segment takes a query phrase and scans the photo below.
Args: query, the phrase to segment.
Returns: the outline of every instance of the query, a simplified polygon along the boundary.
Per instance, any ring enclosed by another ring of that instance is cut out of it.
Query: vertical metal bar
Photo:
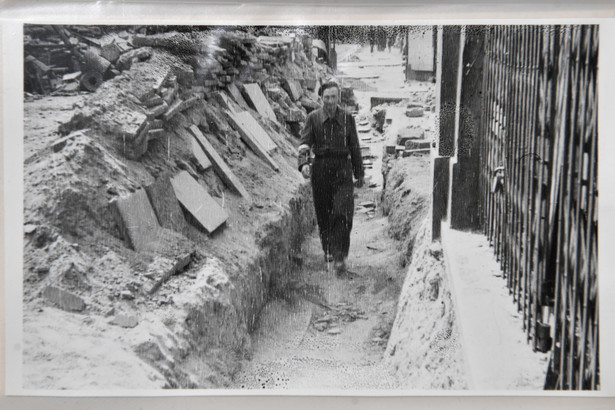
[[[587,93],[584,99],[588,105],[583,112],[583,121],[580,127],[584,134],[581,140],[582,145],[589,140],[591,145],[588,161],[589,173],[585,198],[587,203],[586,214],[587,212],[585,231],[585,235],[587,247],[582,271],[585,275],[583,286],[582,313],[582,332],[579,368],[581,373],[581,379],[578,385],[579,390],[585,388],[585,378],[586,348],[587,344],[588,314],[590,307],[588,302],[590,283],[593,283],[596,273],[591,263],[593,255],[593,226],[595,199],[595,178],[597,165],[597,155],[596,151],[597,139],[595,120],[597,114],[594,102],[595,94],[595,70],[597,62],[592,54],[592,42],[596,28],[592,26],[588,28],[586,36],[587,47],[584,65],[586,77],[584,82],[587,86]],[[586,127],[586,114],[590,110],[590,127]]]
[[[529,339],[530,328],[526,325],[529,308],[530,298],[528,286],[528,279],[531,273],[529,262],[531,253],[531,237],[530,233],[529,220],[532,210],[533,181],[534,169],[534,155],[537,137],[534,132],[537,120],[535,103],[538,90],[538,86],[536,83],[536,61],[537,57],[536,50],[539,48],[540,40],[537,35],[537,27],[531,25],[528,51],[529,55],[528,59],[526,93],[529,99],[528,103],[527,128],[524,130],[526,134],[526,145],[530,147],[523,154],[523,159],[522,163],[526,163],[523,176],[524,184],[522,234],[523,247],[522,252],[522,270],[523,274],[522,281],[522,304],[524,324],[524,328]]]
[[[567,328],[567,318],[568,310],[566,294],[568,290],[568,282],[567,271],[561,266],[566,263],[560,260],[566,256],[564,250],[566,249],[564,227],[565,222],[561,215],[565,215],[564,202],[565,182],[561,175],[564,171],[565,143],[565,131],[567,108],[569,76],[570,32],[570,26],[563,26],[560,33],[561,44],[558,62],[560,72],[558,76],[557,92],[556,96],[557,102],[555,124],[555,140],[554,145],[557,149],[554,159],[553,172],[553,177],[557,181],[551,192],[560,192],[556,199],[552,193],[551,200],[557,202],[551,205],[550,220],[557,213],[558,238],[556,244],[556,261],[555,272],[561,282],[559,295],[562,299],[561,315],[558,319],[561,323],[560,358],[560,367],[559,372],[562,383],[562,389],[568,389],[568,383],[566,376]],[[559,213],[557,209],[556,204],[559,204]],[[547,239],[551,240],[551,233]]]
[[[568,329],[569,337],[569,347],[567,379],[571,388],[574,386],[574,362],[576,311],[576,287],[577,271],[571,262],[572,240],[574,225],[578,230],[578,224],[573,218],[573,191],[575,159],[575,142],[576,114],[577,107],[579,80],[578,38],[579,26],[571,26],[571,55],[568,63],[572,66],[574,63],[573,75],[570,80],[571,97],[568,101],[568,123],[565,129],[568,139],[567,170],[565,218],[566,233],[564,237],[565,249],[564,265],[565,275],[570,281],[566,291],[569,307],[568,311],[569,315],[570,325]]]

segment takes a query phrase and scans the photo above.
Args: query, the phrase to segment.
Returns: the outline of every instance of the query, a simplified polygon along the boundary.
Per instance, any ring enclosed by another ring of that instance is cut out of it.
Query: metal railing
[[[597,122],[598,26],[493,26],[486,29],[484,47],[485,54],[482,103],[481,168],[481,211],[484,230],[500,263],[508,287],[519,310],[523,313],[524,329],[535,350],[552,351],[545,385],[546,389],[599,389],[599,340],[597,277]]]

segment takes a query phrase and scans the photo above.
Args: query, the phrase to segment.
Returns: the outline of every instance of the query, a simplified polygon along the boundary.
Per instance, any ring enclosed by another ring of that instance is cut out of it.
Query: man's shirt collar
[[[332,118],[336,120],[340,125],[344,125],[344,113],[342,108],[338,105],[336,109],[336,111],[333,117]],[[322,107],[319,112],[318,119],[319,123],[322,124],[328,119],[329,119],[328,115]]]

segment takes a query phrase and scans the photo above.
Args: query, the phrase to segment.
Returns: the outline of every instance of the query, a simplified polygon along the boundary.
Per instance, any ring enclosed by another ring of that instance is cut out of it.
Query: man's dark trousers
[[[336,261],[344,260],[348,256],[354,209],[354,198],[351,159],[346,155],[315,156],[312,171],[312,183],[313,197],[322,246],[325,254],[331,254]]]

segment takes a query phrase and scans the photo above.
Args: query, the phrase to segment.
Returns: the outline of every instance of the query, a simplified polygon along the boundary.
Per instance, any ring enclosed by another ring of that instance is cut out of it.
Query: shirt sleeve
[[[348,131],[347,136],[354,176],[358,179],[364,176],[364,172],[362,159],[358,137],[354,118],[349,115],[346,118],[347,127]]]
[[[300,171],[304,164],[310,164],[310,149],[312,148],[313,144],[314,137],[312,121],[312,117],[310,114],[307,118],[304,126],[300,133],[300,144],[298,148],[298,168]]]

